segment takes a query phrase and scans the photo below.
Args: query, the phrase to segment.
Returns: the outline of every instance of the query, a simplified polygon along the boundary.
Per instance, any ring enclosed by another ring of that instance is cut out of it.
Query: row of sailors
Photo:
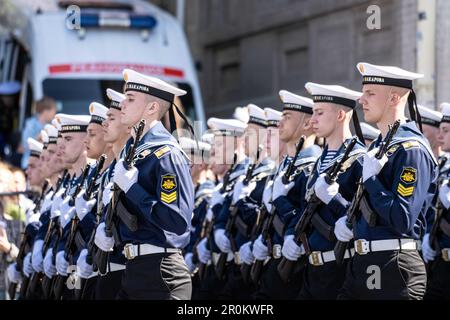
[[[45,297],[97,299],[187,299],[192,298],[321,299],[415,299],[442,297],[448,294],[448,254],[450,246],[448,164],[441,157],[438,165],[436,150],[450,151],[449,139],[450,105],[443,105],[442,114],[422,107],[414,109],[412,81],[421,76],[398,68],[361,63],[357,66],[363,77],[363,94],[340,86],[307,83],[305,87],[313,99],[282,90],[283,113],[250,105],[247,123],[234,119],[209,118],[208,123],[212,134],[204,134],[202,143],[180,137],[180,146],[158,120],[148,129],[136,147],[132,169],[122,164],[133,140],[129,138],[133,127],[146,113],[153,114],[151,107],[138,114],[130,107],[138,92],[167,101],[180,94],[177,88],[129,70],[125,70],[126,96],[108,89],[109,109],[96,103],[90,106],[91,117],[58,115],[53,127],[45,127],[49,142],[43,147],[31,140],[32,161],[41,161],[40,166],[46,168],[52,187],[37,204],[40,208],[29,212],[28,253],[8,270],[12,283],[37,278],[40,284],[37,290],[28,284],[20,296],[31,298]],[[69,277],[70,265],[76,265],[74,276],[83,285],[58,289],[56,277]],[[380,131],[366,125],[360,126],[355,109],[358,99],[363,107],[365,121],[376,124]],[[87,158],[99,159],[102,154],[108,155],[101,171],[95,165],[85,170]],[[98,251],[107,252],[109,257],[106,271],[99,269]],[[117,212],[114,237],[109,229],[108,211],[112,209]],[[337,261],[335,246],[339,242],[348,243],[344,248],[342,261]],[[380,272],[380,278],[371,285],[367,284],[372,272]],[[400,119],[400,124],[388,142],[390,126]],[[406,102],[411,102],[410,121],[405,118]],[[58,180],[63,169],[69,169],[69,174]],[[426,138],[419,127],[435,135]],[[316,143],[319,139],[326,140],[322,150]],[[432,266],[427,274],[423,259]],[[158,116],[148,116],[148,120],[161,119],[162,113]],[[352,120],[357,137],[350,132]],[[186,170],[188,155],[193,164]],[[422,239],[423,257],[418,253]],[[170,93],[169,97],[159,92],[154,88]],[[349,212],[356,214],[355,220],[348,217]],[[366,148],[363,140],[373,140]],[[183,248],[184,261],[179,259]]]

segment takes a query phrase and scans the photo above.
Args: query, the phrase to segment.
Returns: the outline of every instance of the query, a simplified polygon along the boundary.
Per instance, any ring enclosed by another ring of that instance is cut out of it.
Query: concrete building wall
[[[305,94],[304,85],[308,80],[328,84],[339,84],[357,90],[361,88],[361,78],[355,66],[358,61],[365,61],[377,64],[394,65],[415,71],[416,61],[416,44],[417,0],[244,0],[187,0],[186,5],[185,28],[195,60],[200,62],[199,76],[207,115],[230,116],[235,107],[253,103],[264,107],[269,106],[282,107],[277,95],[280,89],[286,89],[301,94]],[[366,25],[369,14],[365,11],[369,5],[378,5],[381,10],[381,30],[369,30]],[[168,7],[175,8],[174,1],[161,1]],[[450,6],[447,0],[438,0]],[[440,13],[443,20],[446,13]]]

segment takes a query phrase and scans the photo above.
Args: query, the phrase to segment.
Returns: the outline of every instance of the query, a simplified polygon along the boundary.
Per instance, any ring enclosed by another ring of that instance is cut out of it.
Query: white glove
[[[380,148],[375,148],[368,152],[364,155],[363,172],[363,182],[364,182],[371,177],[379,174],[379,173],[388,160],[387,156],[385,154],[381,159],[377,159],[375,156],[379,149]]]
[[[231,244],[229,239],[225,234],[225,230],[223,229],[218,229],[214,231],[214,238],[217,245],[222,252],[227,253],[231,252]]]
[[[32,273],[34,273],[34,270],[31,263],[31,258],[32,254],[30,251],[25,257],[23,263],[23,272],[25,275],[25,276],[29,278]]]
[[[122,159],[115,165],[114,170],[114,175],[113,180],[126,194],[133,184],[137,183],[138,179],[139,171],[136,167],[133,166],[130,170],[127,170],[124,165],[124,160]]]
[[[233,190],[232,201],[232,205],[236,204],[239,200],[243,199],[249,195],[255,188],[256,186],[256,181],[252,181],[247,185],[246,186],[243,182],[244,178],[241,178],[235,185]]]
[[[60,223],[61,227],[64,228],[71,220],[74,217],[75,213],[75,207],[71,206],[70,205],[69,203],[71,199],[71,196],[67,196],[61,204],[60,207],[60,217],[59,215]]]
[[[213,208],[215,205],[223,203],[226,196],[226,193],[220,193],[220,189],[216,190],[215,190],[212,194],[209,205],[210,208]]]
[[[31,217],[34,213],[34,210],[36,206],[34,203],[30,206],[30,207],[25,210],[25,216],[27,222],[28,219],[30,215]]]
[[[87,263],[86,261],[86,257],[88,252],[87,249],[83,249],[80,253],[79,257],[77,261],[77,273],[80,278],[87,279],[93,272],[93,266]]]
[[[41,214],[47,211],[52,208],[51,207],[53,202],[52,197],[54,193],[55,192],[51,191],[44,197],[44,199],[41,206],[40,211]]]
[[[344,216],[338,219],[335,224],[334,233],[337,239],[342,242],[347,242],[351,240],[354,236],[352,230],[348,228],[346,224],[347,220],[347,216],[345,214]]]
[[[195,264],[193,262],[193,253],[189,252],[185,255],[184,259],[187,266],[189,270],[189,273],[192,273],[195,269]]]
[[[67,260],[66,260],[64,256],[65,254],[64,250],[60,251],[59,251],[56,256],[56,269],[59,275],[66,276],[67,276],[67,270],[69,266],[69,264]]]
[[[65,191],[65,188],[62,187],[55,195],[54,199],[53,197],[53,202],[51,205],[51,218],[53,218],[59,216],[61,212],[60,210],[60,206],[64,199],[63,200],[63,195]]]
[[[269,255],[268,248],[263,242],[262,239],[262,235],[260,235],[255,241],[253,244],[253,249],[252,253],[256,260],[265,260],[268,256]]]
[[[268,212],[271,212],[272,206],[271,202],[272,196],[272,190],[273,182],[271,179],[266,185],[264,189],[262,199],[265,206]]]
[[[288,193],[292,188],[296,182],[292,181],[288,184],[284,184],[282,180],[285,172],[281,172],[274,181],[272,191],[272,202],[281,196],[284,196],[288,194]]]
[[[13,263],[9,265],[7,269],[7,273],[9,281],[9,282],[14,283],[18,283],[20,282],[22,277],[20,272],[16,270],[16,263]]]
[[[317,179],[314,185],[314,190],[316,195],[320,200],[326,204],[328,204],[338,192],[339,190],[339,184],[335,182],[334,182],[330,185],[326,182],[325,178],[326,174],[322,173]]]
[[[250,265],[254,262],[255,258],[252,253],[251,244],[253,243],[250,241],[241,246],[239,250],[239,256],[241,261],[246,264]]]
[[[95,239],[94,241],[98,248],[105,252],[112,251],[114,246],[114,238],[112,237],[107,237],[105,233],[105,223],[103,222],[98,225],[98,226],[96,230]]]
[[[80,220],[81,221],[92,209],[95,205],[97,201],[95,198],[91,199],[87,201],[84,199],[85,191],[84,189],[80,191],[75,200],[75,207],[77,215]]]
[[[112,197],[112,192],[113,182],[109,182],[105,187],[102,194],[102,201],[104,206],[107,206],[109,203]]]
[[[201,263],[206,264],[211,260],[211,251],[209,251],[206,247],[207,242],[207,238],[203,238],[198,244],[197,247],[196,247],[199,260]]]
[[[300,257],[301,255],[305,254],[305,249],[304,251],[303,245],[298,246],[296,242],[294,240],[294,235],[286,235],[284,238],[284,242],[282,248],[282,255],[287,259],[291,261],[297,261]]]
[[[52,261],[53,253],[53,249],[51,248],[47,250],[44,260],[44,271],[46,275],[48,278],[52,278],[56,273],[56,268],[53,264]]]
[[[428,233],[424,235],[422,243],[422,253],[424,261],[427,263],[434,260],[437,254],[438,253],[434,250],[432,248],[430,244],[429,238],[429,234]]]
[[[449,209],[450,205],[450,188],[448,185],[448,180],[443,182],[445,183],[440,187],[439,194],[439,198],[443,206],[447,209]]]
[[[42,250],[44,242],[43,240],[36,240],[33,247],[32,259],[32,263],[33,269],[37,272],[42,272],[44,271],[43,264],[43,257]]]
[[[31,212],[31,213],[26,215],[26,219],[25,224],[26,226],[32,223],[39,222],[40,217],[40,213],[35,213]]]

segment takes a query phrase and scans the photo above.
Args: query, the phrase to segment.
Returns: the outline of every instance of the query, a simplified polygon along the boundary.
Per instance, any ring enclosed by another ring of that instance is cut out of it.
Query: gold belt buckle
[[[134,248],[132,244],[129,243],[124,246],[124,254],[127,259],[130,260],[134,259],[136,255],[134,253]]]
[[[234,252],[234,262],[236,265],[240,265],[241,263],[240,257],[238,252]]]
[[[441,254],[442,252],[442,259],[447,262],[450,262],[450,254],[449,256],[450,249],[442,249]]]
[[[309,262],[314,266],[320,266],[324,264],[322,257],[322,255],[320,251],[312,251],[309,257]]]
[[[364,239],[359,239],[354,242],[355,244],[355,251],[360,255],[364,255],[368,253],[369,251],[369,242]]]
[[[278,259],[281,258],[281,245],[279,244],[275,244],[274,246],[273,244],[272,251],[272,255],[274,259]]]

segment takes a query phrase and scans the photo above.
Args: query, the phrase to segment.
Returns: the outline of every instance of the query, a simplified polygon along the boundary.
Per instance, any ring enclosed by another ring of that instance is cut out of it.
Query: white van
[[[122,91],[122,69],[128,68],[172,82],[189,93],[181,98],[181,103],[186,115],[193,121],[197,120],[204,124],[205,118],[198,81],[186,38],[184,32],[176,19],[152,4],[139,0],[120,1],[116,0],[93,0],[89,1],[75,0],[62,1],[54,0],[2,0],[8,12],[8,19],[0,19],[0,28],[8,32],[8,37],[3,39],[0,44],[0,81],[17,80],[23,84],[20,99],[19,130],[23,125],[25,117],[29,115],[32,101],[40,98],[45,95],[55,98],[58,102],[60,111],[66,113],[87,113],[89,103],[93,101],[107,103],[106,88]]]

